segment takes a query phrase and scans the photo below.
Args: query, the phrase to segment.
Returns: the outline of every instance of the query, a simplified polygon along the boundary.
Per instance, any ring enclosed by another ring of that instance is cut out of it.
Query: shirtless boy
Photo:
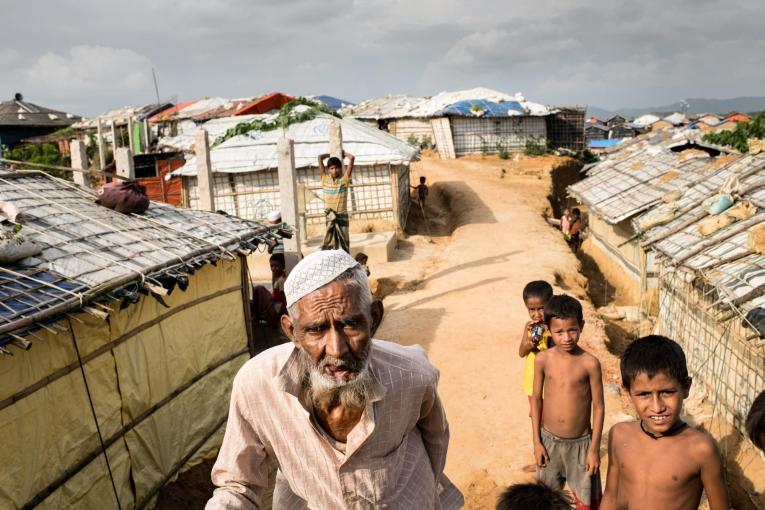
[[[603,385],[600,364],[597,358],[583,350],[578,344],[584,322],[581,304],[571,296],[559,295],[551,298],[544,310],[545,321],[555,346],[536,354],[532,403],[532,421],[534,452],[537,465],[537,479],[559,490],[566,481],[573,494],[577,510],[597,509],[601,497],[599,446],[602,433],[604,414]],[[543,390],[544,394],[544,417],[541,416]]]
[[[707,434],[687,426],[680,418],[683,401],[688,395],[691,383],[682,349],[677,343],[663,336],[651,335],[636,340],[622,354],[620,366],[623,386],[628,392],[638,415],[638,421],[620,423],[612,427],[609,436],[609,462],[605,492],[601,510],[651,509],[676,510],[698,509],[703,489],[707,496],[711,510],[729,510],[728,497],[721,460],[715,444]]]

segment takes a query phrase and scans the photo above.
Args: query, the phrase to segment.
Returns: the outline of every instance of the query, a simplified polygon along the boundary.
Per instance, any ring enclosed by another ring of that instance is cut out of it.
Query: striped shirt
[[[325,207],[327,209],[331,209],[337,213],[343,213],[347,212],[347,201],[350,178],[347,174],[343,175],[334,180],[327,172],[321,178]]]
[[[271,348],[246,363],[236,376],[232,391],[230,409],[224,440],[212,473],[213,483],[218,486],[207,505],[206,510],[259,509],[268,484],[268,459],[278,462],[273,508],[290,509],[458,509],[463,505],[462,495],[443,473],[449,438],[448,424],[436,388],[439,375],[419,346],[405,346],[374,339],[371,344],[369,366],[373,376],[372,399],[348,436],[343,453],[318,429],[300,382],[298,350],[290,343]]]

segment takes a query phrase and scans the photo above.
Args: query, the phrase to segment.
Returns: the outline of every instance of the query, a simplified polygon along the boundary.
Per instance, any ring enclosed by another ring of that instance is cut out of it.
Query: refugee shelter
[[[159,138],[188,134],[193,134],[200,125],[210,120],[220,118],[260,114],[264,114],[277,110],[294,98],[278,92],[273,92],[262,96],[234,99],[228,99],[216,97],[184,102],[163,111],[149,118],[149,123],[155,127]]]
[[[606,159],[588,168],[588,177],[568,188],[569,194],[587,207],[589,226],[589,239],[584,248],[594,259],[605,276],[636,302],[651,298],[650,288],[655,288],[656,272],[653,261],[642,249],[631,219],[670,198],[678,192],[703,179],[725,160],[713,157],[721,154],[719,149],[703,146],[683,138],[677,139],[667,136],[643,136],[638,143],[629,144]]]
[[[214,454],[221,441],[228,408],[228,394],[235,372],[259,349],[249,326],[247,254],[274,235],[265,226],[228,216],[153,203],[143,216],[122,214],[96,204],[94,192],[40,172],[0,172],[0,199],[3,203],[4,231],[20,225],[20,232],[41,251],[12,265],[0,265],[0,353],[0,387],[1,473],[0,508],[143,508],[151,504],[159,489],[183,470]]]
[[[55,110],[25,101],[21,93],[16,93],[14,98],[6,101],[0,101],[0,154],[2,145],[12,148],[25,139],[48,134],[70,126],[79,120],[79,116]]]
[[[730,423],[742,432],[745,418],[752,401],[765,385],[765,276],[765,153],[729,156],[730,160],[684,188],[675,200],[661,204],[635,220],[634,224],[642,239],[641,247],[654,255],[659,279],[659,307],[656,331],[677,340],[684,348],[694,384],[702,384],[714,406],[713,415]]]
[[[92,117],[78,121],[72,127],[79,133],[79,137],[88,141],[89,136],[98,136],[98,123],[101,122],[101,135],[105,141],[111,144],[114,150],[118,147],[130,147],[134,154],[150,153],[153,141],[156,137],[147,121],[151,117],[173,106],[170,102],[160,104],[146,104],[138,106],[127,106],[113,109]]]
[[[357,104],[344,107],[339,111],[343,116],[355,119],[383,130],[404,141],[419,143],[433,143],[434,137],[430,119],[425,116],[414,116],[412,112],[426,100],[425,98],[405,95],[388,95],[382,97],[366,100]]]
[[[347,118],[341,119],[325,113],[315,113],[311,119],[292,123],[284,129],[252,129],[241,133],[235,125],[233,137],[211,141],[210,157],[214,183],[215,207],[235,216],[250,219],[262,219],[271,211],[281,207],[278,183],[278,140],[286,136],[294,141],[295,165],[300,194],[303,198],[307,225],[325,223],[324,205],[317,162],[317,155],[329,152],[329,131],[331,122],[340,122],[344,149],[356,156],[348,204],[351,221],[365,220],[382,221],[392,230],[404,229],[410,205],[409,163],[418,158],[418,150],[393,136],[359,121]],[[184,166],[172,175],[182,177],[186,204],[193,208],[199,207],[196,157],[191,157]],[[294,114],[311,116],[308,106],[300,105],[293,110]]]

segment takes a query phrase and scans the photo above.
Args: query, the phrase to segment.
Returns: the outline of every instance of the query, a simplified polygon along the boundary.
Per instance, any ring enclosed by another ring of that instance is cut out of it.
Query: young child
[[[429,192],[428,186],[426,184],[426,177],[422,176],[419,179],[419,186],[411,186],[412,188],[417,190],[418,198],[418,204],[423,212],[425,208],[425,202]]]
[[[557,489],[562,488],[565,480],[572,492],[577,510],[597,509],[601,496],[599,445],[602,433],[604,414],[603,385],[600,364],[597,358],[582,349],[578,344],[584,322],[581,304],[571,296],[559,295],[551,298],[544,310],[545,321],[555,346],[539,353],[535,360],[532,414],[534,452],[537,465],[537,479]],[[542,399],[543,391],[545,404],[542,418]]]
[[[368,278],[371,274],[371,273],[367,265],[368,261],[368,257],[365,253],[361,252],[358,252],[354,258],[361,265],[365,271]]]
[[[765,391],[762,391],[756,398],[748,414],[746,421],[746,427],[747,433],[752,442],[761,450],[765,451]]]
[[[535,483],[515,484],[508,487],[502,494],[499,499],[496,510],[571,510],[573,506],[572,502],[568,496],[560,490],[556,490],[540,482]]]
[[[688,395],[691,384],[682,348],[675,342],[663,336],[651,335],[636,340],[622,353],[620,365],[623,386],[628,392],[638,415],[638,421],[620,423],[613,426],[609,434],[609,462],[605,493],[600,510],[614,510],[635,506],[668,510],[689,510],[698,508],[704,489],[711,510],[728,510],[729,506],[721,459],[714,442],[707,434],[687,426],[680,418],[683,401]]]
[[[531,398],[533,393],[534,373],[534,365],[536,354],[550,347],[549,332],[544,322],[544,307],[553,295],[553,288],[547,281],[538,280],[529,282],[524,288],[522,296],[530,319],[525,325],[522,334],[519,347],[519,356],[525,358],[524,365],[524,371],[522,387],[529,400],[530,410],[529,414],[531,418]]]
[[[581,211],[577,208],[573,208],[571,211],[571,216],[569,222],[569,228],[568,230],[569,234],[567,241],[574,252],[577,252],[581,244],[581,232],[582,224]]]

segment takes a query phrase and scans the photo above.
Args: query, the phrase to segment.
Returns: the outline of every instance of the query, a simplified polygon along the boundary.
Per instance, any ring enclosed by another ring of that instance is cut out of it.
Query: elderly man
[[[436,389],[438,373],[419,346],[404,346],[371,338],[370,328],[381,319],[379,308],[373,308],[365,272],[345,250],[318,251],[301,260],[284,283],[289,315],[282,318],[282,328],[292,342],[267,350],[245,364],[234,380],[226,433],[211,479],[218,486],[206,509],[261,509],[268,482],[268,458],[279,465],[273,497],[273,509],[460,509],[464,498],[443,473],[449,437],[447,420]]]

